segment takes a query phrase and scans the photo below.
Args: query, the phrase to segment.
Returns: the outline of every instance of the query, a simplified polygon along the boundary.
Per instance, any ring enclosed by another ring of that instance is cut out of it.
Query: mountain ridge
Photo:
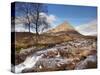
[[[60,24],[54,28],[47,31],[49,33],[55,33],[65,31],[75,31],[74,27],[72,26],[71,25],[71,24],[66,21],[64,21],[64,22]]]

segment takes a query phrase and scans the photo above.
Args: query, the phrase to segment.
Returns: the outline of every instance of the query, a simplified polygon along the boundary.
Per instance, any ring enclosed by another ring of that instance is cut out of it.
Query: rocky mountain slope
[[[47,31],[47,35],[48,33],[52,35],[63,36],[65,35],[70,37],[71,38],[80,38],[85,37],[77,31],[71,24],[66,21],[58,25],[54,28]]]
[[[48,31],[48,33],[55,33],[63,31],[71,31],[75,30],[69,23],[65,21],[65,22],[62,23],[56,27]]]

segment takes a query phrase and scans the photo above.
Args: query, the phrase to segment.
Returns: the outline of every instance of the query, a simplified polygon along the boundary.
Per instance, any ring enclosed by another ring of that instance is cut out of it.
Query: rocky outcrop
[[[95,55],[91,55],[89,56],[84,60],[80,61],[75,67],[75,69],[79,69],[77,70],[83,69],[96,68],[97,68],[97,56]]]
[[[24,52],[24,51],[20,53],[21,54],[17,56],[16,54],[16,58],[18,59],[19,62],[20,60],[24,62],[22,64],[22,68],[24,64],[24,67],[21,72],[34,72],[49,71],[67,70],[81,69],[96,68],[97,66],[97,61],[96,52],[97,54],[96,45],[96,41],[88,39],[89,40],[84,39],[86,40],[82,39],[83,40],[76,39],[78,40],[63,42],[65,43],[61,43],[51,48],[43,49],[39,51],[34,52],[30,55],[29,53],[29,56],[28,55],[26,60],[25,57],[26,59],[26,56],[22,55],[25,54],[26,53],[27,55],[26,49],[25,53]],[[34,66],[29,67],[27,67],[31,65],[29,63],[33,64],[35,62]],[[39,57],[40,56],[42,57],[37,60],[35,60],[36,59]],[[28,59],[28,61],[27,62],[27,58]],[[28,57],[30,58],[29,59],[28,58]],[[34,60],[33,59],[34,57]]]

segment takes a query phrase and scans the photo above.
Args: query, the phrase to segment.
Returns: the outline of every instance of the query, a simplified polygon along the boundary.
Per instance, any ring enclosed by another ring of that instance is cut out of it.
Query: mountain
[[[65,31],[71,31],[75,29],[66,21],[62,23],[56,27],[48,31],[48,33],[55,33]]]
[[[82,35],[76,30],[75,29],[72,25],[71,27],[71,24],[66,21],[60,24],[56,27],[46,32],[52,35],[61,36],[69,36],[71,38],[79,38],[84,36]]]

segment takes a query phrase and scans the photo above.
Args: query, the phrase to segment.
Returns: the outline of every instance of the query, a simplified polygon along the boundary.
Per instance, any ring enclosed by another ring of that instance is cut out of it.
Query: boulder
[[[75,67],[75,69],[79,69],[77,70],[83,69],[96,68],[97,68],[97,56],[95,55],[91,55],[89,56],[84,60],[80,61]]]

